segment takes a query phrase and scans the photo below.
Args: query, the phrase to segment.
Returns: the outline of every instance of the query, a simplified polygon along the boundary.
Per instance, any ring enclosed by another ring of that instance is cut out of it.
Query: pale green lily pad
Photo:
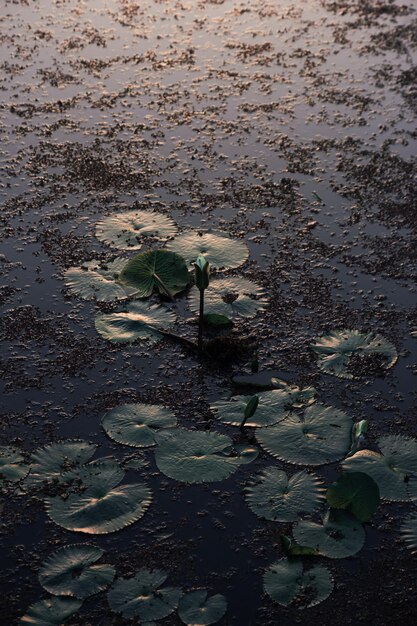
[[[134,210],[111,215],[98,222],[96,228],[96,235],[98,239],[108,245],[121,250],[137,250],[141,248],[144,241],[151,239],[163,240],[174,236],[177,231],[177,227],[172,219],[160,213],[152,211]]]
[[[102,421],[102,425],[107,435],[117,442],[123,444],[140,448],[155,445],[155,435],[158,430],[164,428],[173,428],[176,424],[176,418],[172,411],[159,405],[155,405],[139,403],[120,405],[105,414]]]
[[[381,498],[392,501],[410,501],[410,494],[408,490],[409,479],[417,475],[417,440],[412,438],[400,435],[387,435],[378,440],[379,453],[369,450],[360,450],[343,462],[343,468],[350,472],[362,472],[369,475],[378,485]]]
[[[21,626],[27,625],[36,626],[60,626],[65,623],[68,619],[80,609],[82,605],[82,601],[74,598],[67,598],[51,597],[32,604],[20,621]]]
[[[113,566],[106,564],[94,564],[104,555],[104,550],[90,544],[75,544],[60,548],[43,563],[38,575],[40,583],[45,590],[54,595],[75,597],[79,599],[83,599],[106,589],[113,581],[115,574],[115,570]]]
[[[255,316],[259,311],[264,310],[267,303],[264,289],[255,283],[247,279],[239,277],[226,277],[213,279],[204,293],[205,303],[204,309],[206,314],[210,313],[214,313],[231,318],[238,316],[250,318]],[[200,292],[195,285],[190,291],[189,302],[190,309],[197,314],[199,310]]]
[[[266,572],[263,579],[265,592],[270,596],[272,600],[286,607],[290,606],[295,608],[302,609],[314,606],[322,602],[328,598],[333,589],[333,579],[328,569],[323,566],[315,566],[308,570],[303,570],[303,565],[300,559],[288,559],[284,558],[274,563]]]
[[[319,403],[306,408],[302,416],[292,414],[279,423],[264,429],[256,430],[256,438],[260,445],[273,456],[285,462],[302,465],[312,465],[316,466],[334,462],[339,460],[346,454],[350,447],[351,439],[352,422],[349,416],[342,411],[333,407],[327,407]]]
[[[336,482],[329,486],[327,493],[327,499],[329,506],[335,509],[343,509],[349,511],[362,522],[370,521],[377,508],[380,500],[379,488],[375,481],[367,474],[360,472],[348,472],[342,474]]]
[[[86,463],[92,457],[97,447],[84,441],[66,441],[53,443],[39,449],[32,454],[30,460],[30,472],[25,481],[25,486],[29,488],[39,486],[45,483],[49,483],[57,481],[62,481],[65,473]]]
[[[333,331],[326,335],[315,339],[311,347],[318,356],[318,367],[325,372],[343,378],[351,379],[368,373],[373,374],[390,368],[396,363],[398,356],[395,346],[383,337],[372,333],[361,333],[356,330],[343,330],[339,331]]]
[[[227,610],[227,603],[226,599],[223,595],[219,594],[209,597],[207,590],[196,590],[188,593],[181,598],[178,609],[178,614],[183,623],[189,626],[208,626],[217,622],[224,616]]]
[[[413,554],[417,554],[417,513],[414,513],[405,518],[401,526],[401,533],[406,544]]]
[[[322,524],[304,520],[299,522],[293,529],[293,534],[296,541],[301,545],[309,546],[318,550],[321,555],[334,559],[344,558],[355,554],[361,550],[365,541],[365,532],[363,526],[355,516],[343,510],[330,510],[325,516]]]
[[[166,572],[159,570],[153,570],[141,569],[133,578],[118,578],[108,593],[107,596],[110,607],[114,612],[120,614],[126,619],[139,618],[141,623],[165,618],[176,610],[182,593],[182,589],[171,587],[162,587],[168,576]]]
[[[95,326],[98,333],[105,339],[117,343],[132,343],[136,341],[141,340],[151,343],[155,343],[160,340],[162,336],[159,330],[164,330],[172,324],[175,320],[175,315],[167,307],[155,305],[151,305],[141,302],[133,302],[124,311],[120,311],[108,314],[98,314],[95,320]]]
[[[64,274],[64,279],[66,285],[72,293],[86,300],[95,300],[103,302],[108,302],[125,299],[131,295],[134,291],[126,286],[122,286],[116,282],[122,270],[127,263],[127,259],[121,258],[117,258],[108,263],[96,260],[90,261],[79,267],[72,267],[66,270]]]
[[[0,447],[0,486],[8,482],[17,482],[23,479],[28,474],[29,468],[28,466],[24,465],[24,458],[19,449],[11,446]]]
[[[282,522],[291,522],[297,520],[302,513],[311,513],[319,508],[324,499],[325,492],[322,481],[315,475],[304,471],[296,473],[289,478],[286,473],[275,467],[269,467],[262,472],[251,484],[246,490],[246,501],[253,512],[260,517],[273,521]]]
[[[298,408],[303,405],[308,405],[314,402],[314,389],[310,387],[302,390],[295,388],[280,389],[256,393],[259,399],[259,403],[253,416],[246,421],[245,425],[249,427],[264,427],[273,425],[289,416],[293,408]],[[211,404],[211,409],[219,420],[226,424],[237,426],[241,424],[246,406],[251,397],[238,395],[225,400],[218,400]]]
[[[179,235],[174,239],[166,244],[166,248],[179,254],[185,259],[188,265],[192,265],[200,255],[204,256],[210,264],[210,268],[221,269],[227,269],[236,268],[243,264],[249,256],[249,251],[247,246],[244,241],[230,238],[229,234],[213,231],[208,231],[190,230]]]
[[[245,464],[257,456],[257,449],[249,446],[233,447],[232,440],[225,435],[209,431],[193,431],[181,429],[161,431],[156,435],[158,446],[155,453],[155,459],[159,470],[169,477],[182,482],[191,483],[197,483],[219,481],[227,478],[236,471],[240,464]]]
[[[121,283],[136,290],[136,295],[141,298],[147,298],[155,291],[167,296],[172,297],[184,290],[189,285],[190,279],[190,275],[184,260],[180,255],[166,250],[155,250],[146,252],[137,255],[128,262],[121,273],[119,279]]]

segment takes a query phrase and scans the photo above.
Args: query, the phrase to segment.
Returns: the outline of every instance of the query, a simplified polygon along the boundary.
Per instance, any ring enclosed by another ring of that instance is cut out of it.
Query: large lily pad
[[[315,566],[308,570],[303,570],[303,565],[300,559],[288,559],[284,558],[276,562],[268,569],[264,575],[264,588],[266,592],[272,600],[286,607],[290,606],[300,609],[311,607],[316,605],[327,599],[333,589],[333,579],[328,569],[323,566]]]
[[[113,566],[105,564],[94,564],[104,555],[104,550],[90,544],[76,544],[60,548],[43,563],[38,575],[40,584],[51,594],[62,596],[71,596],[81,599],[88,597],[106,589],[113,581],[115,574],[115,570]]]
[[[127,298],[134,290],[119,284],[116,281],[127,262],[127,259],[117,258],[112,261],[107,263],[94,260],[86,263],[79,267],[72,267],[66,270],[64,274],[64,279],[67,286],[71,292],[85,300],[91,300],[96,299],[97,301],[108,302]]]
[[[30,472],[24,484],[28,487],[40,486],[45,483],[49,483],[57,481],[62,481],[67,472],[87,462],[95,452],[96,446],[83,441],[66,441],[53,443],[37,450],[31,456],[31,460]]]
[[[147,239],[152,239],[163,240],[175,235],[177,231],[176,225],[172,219],[162,214],[152,211],[133,210],[125,212],[111,215],[98,222],[96,228],[96,235],[99,240],[113,247],[124,250],[136,250],[142,248],[142,242]]]
[[[256,515],[272,521],[285,522],[296,521],[301,513],[313,513],[320,505],[324,499],[324,490],[322,482],[318,477],[305,471],[299,472],[288,478],[285,472],[270,466],[259,475],[246,490],[246,499],[249,506]]]
[[[138,297],[145,298],[149,297],[155,290],[161,294],[170,297],[174,296],[185,289],[188,285],[190,281],[190,275],[184,260],[179,254],[165,250],[155,250],[142,253],[137,255],[127,263],[120,275],[120,281],[129,287],[135,289]]]
[[[357,517],[360,521],[365,522],[371,519],[378,506],[380,499],[379,488],[375,481],[365,473],[359,472],[348,472],[342,474],[336,482],[329,486],[327,493],[327,501],[332,508],[348,510]]]
[[[415,555],[417,552],[417,513],[414,513],[405,518],[401,526],[401,533],[407,545]]]
[[[318,356],[318,364],[320,369],[325,372],[343,378],[350,379],[370,374],[376,374],[383,370],[388,369],[394,365],[398,357],[395,346],[383,337],[369,333],[365,334],[355,330],[343,330],[339,331],[333,331],[327,335],[315,339],[311,346]]]
[[[11,446],[0,447],[0,486],[7,482],[16,482],[21,480],[28,474],[29,468],[28,466],[24,465],[24,458],[19,449]]]
[[[161,406],[139,403],[133,404],[125,404],[117,407],[108,412],[103,418],[102,425],[106,433],[113,439],[119,443],[140,448],[155,445],[155,435],[158,430],[162,428],[170,428],[176,426],[176,417],[170,410]]]
[[[267,301],[264,289],[252,281],[240,277],[214,278],[210,283],[209,287],[205,291],[205,314],[214,313],[225,316],[229,318],[240,316],[249,318],[254,317],[257,313],[265,308]],[[195,285],[190,291],[189,304],[192,311],[196,313],[199,311],[200,291]]]
[[[129,619],[137,617],[141,623],[162,619],[174,612],[178,606],[179,600],[182,594],[181,589],[172,587],[162,587],[168,576],[166,572],[159,570],[152,571],[142,568],[133,578],[118,578],[107,595],[110,608],[115,612],[121,614],[124,618]]]
[[[355,554],[362,549],[365,541],[365,532],[362,525],[355,516],[347,512],[340,510],[330,510],[325,516],[322,524],[304,520],[299,522],[293,529],[293,534],[296,541],[301,545],[305,545],[317,549],[320,554],[333,559],[344,558]]]
[[[204,256],[209,263],[211,268],[222,269],[229,269],[238,267],[246,261],[249,255],[249,251],[244,241],[233,239],[229,237],[226,233],[211,231],[206,232],[197,230],[190,230],[179,235],[173,240],[169,242],[166,247],[170,250],[179,254],[187,261],[188,265],[193,264],[200,255]]]
[[[293,413],[277,424],[266,429],[257,430],[256,437],[261,446],[273,456],[289,463],[304,465],[322,465],[340,460],[350,448],[352,423],[348,415],[339,409],[318,404],[307,407],[302,417]]]
[[[217,622],[225,615],[227,608],[227,603],[226,599],[223,595],[219,594],[209,597],[207,590],[195,590],[183,596],[180,601],[178,609],[178,614],[183,623],[189,626],[208,626]]]
[[[360,450],[344,461],[343,468],[350,472],[362,472],[369,475],[378,485],[381,498],[392,501],[405,501],[410,500],[410,494],[408,488],[408,484],[411,477],[417,475],[417,440],[412,438],[400,435],[387,435],[379,439],[378,443],[381,453],[368,450]]]
[[[20,620],[20,625],[43,626],[61,626],[70,617],[80,609],[82,605],[82,601],[74,598],[67,598],[51,597],[49,598],[32,604],[25,615]]]
[[[128,305],[127,310],[106,314],[98,314],[95,320],[95,326],[97,331],[103,338],[116,343],[132,343],[139,340],[146,341],[150,343],[154,343],[161,339],[162,336],[158,329],[164,330],[171,325],[175,320],[175,315],[167,307],[155,305],[151,305],[141,302],[135,302]]]
[[[225,435],[208,431],[193,431],[182,429],[160,431],[156,436],[158,446],[155,453],[156,463],[161,472],[169,477],[182,482],[197,483],[218,481],[229,477],[240,465],[251,461],[257,456],[257,449],[250,446],[241,446],[233,448],[231,439]]]

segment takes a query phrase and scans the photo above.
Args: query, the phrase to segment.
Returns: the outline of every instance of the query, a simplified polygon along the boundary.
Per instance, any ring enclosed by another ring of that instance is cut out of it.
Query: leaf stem
[[[198,352],[200,356],[203,354],[203,327],[204,305],[204,289],[200,289],[200,303],[199,310],[198,333]]]

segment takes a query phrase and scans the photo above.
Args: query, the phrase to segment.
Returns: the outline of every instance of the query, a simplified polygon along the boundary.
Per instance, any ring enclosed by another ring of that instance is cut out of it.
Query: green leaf
[[[177,253],[184,257],[189,265],[192,265],[201,254],[209,261],[211,268],[222,269],[229,269],[238,267],[246,261],[249,255],[249,251],[244,241],[233,239],[229,237],[226,233],[211,231],[206,232],[195,230],[191,230],[178,236],[167,244],[167,249]]]
[[[61,482],[68,471],[80,466],[87,462],[95,452],[96,446],[83,441],[69,441],[53,443],[39,449],[32,454],[30,459],[31,465],[29,474],[25,480],[25,486],[29,488],[36,487],[43,487],[41,485],[57,481]]]
[[[32,604],[25,615],[21,618],[20,623],[21,626],[29,625],[34,626],[61,626],[70,617],[80,609],[82,605],[82,601],[72,598],[67,598],[51,597]]]
[[[304,520],[299,522],[293,529],[293,534],[296,541],[300,544],[310,546],[318,550],[321,555],[334,559],[344,558],[355,554],[361,550],[365,541],[365,532],[360,522],[351,514],[347,512],[339,510],[331,510],[325,516],[322,524]]]
[[[285,553],[288,557],[301,556],[319,556],[320,554],[316,548],[312,548],[308,546],[303,546],[299,544],[294,541],[289,537],[284,535],[280,535],[281,544]]]
[[[139,340],[147,341],[149,343],[155,343],[163,337],[158,330],[164,330],[172,324],[175,320],[175,315],[166,307],[140,302],[133,302],[124,311],[120,311],[108,314],[98,314],[95,320],[95,326],[97,331],[103,338],[116,343],[132,343]]]
[[[165,618],[176,610],[182,593],[181,589],[170,587],[162,587],[168,576],[166,572],[159,570],[152,571],[142,568],[133,578],[118,578],[108,593],[107,596],[110,607],[114,612],[120,614],[126,619],[139,618],[141,623]]]
[[[351,447],[347,456],[351,456],[357,452],[360,448],[364,442],[366,433],[368,429],[368,424],[367,420],[361,420],[353,424],[352,431],[352,440]]]
[[[16,482],[22,480],[28,473],[29,467],[23,464],[24,458],[19,449],[11,446],[0,447],[0,486],[2,486],[8,482]]]
[[[216,278],[211,281],[209,286],[205,291],[205,313],[214,313],[231,318],[238,316],[252,318],[260,311],[264,309],[267,303],[264,290],[258,285],[244,278],[238,277],[229,277],[225,278]],[[199,289],[195,286],[190,290],[189,305],[191,310],[197,314],[199,310],[200,294]]]
[[[75,544],[60,548],[43,563],[38,575],[40,583],[45,590],[54,595],[63,596],[71,596],[82,599],[98,593],[108,587],[113,581],[115,574],[115,567],[105,564],[94,565],[104,555],[105,551],[90,544]]]
[[[177,254],[164,250],[155,250],[142,253],[137,255],[127,263],[120,275],[119,281],[123,284],[135,288],[138,296],[142,298],[147,298],[156,290],[161,294],[170,297],[174,296],[185,289],[191,281],[187,267],[183,258]]]
[[[108,302],[125,299],[130,296],[133,290],[118,284],[116,281],[127,262],[127,259],[117,258],[108,263],[102,262],[95,260],[86,263],[80,267],[72,267],[66,270],[64,274],[64,278],[66,285],[72,293],[86,300],[91,300],[95,299],[102,302]]]
[[[259,402],[259,397],[256,395],[250,398],[245,407],[244,411],[244,415],[245,421],[251,418],[255,413],[257,409]]]
[[[318,356],[318,367],[325,372],[343,378],[351,379],[359,376],[379,374],[381,370],[389,369],[396,363],[398,356],[395,346],[380,335],[364,334],[356,330],[336,330],[324,336],[315,339],[311,347]]]
[[[180,599],[178,610],[178,614],[183,623],[189,626],[208,626],[217,622],[224,616],[227,610],[227,603],[226,599],[223,595],[219,594],[209,597],[207,590],[196,590],[188,593]]]
[[[233,326],[233,322],[227,317],[223,315],[213,314],[206,314],[203,316],[203,320],[207,325],[218,328],[230,328]]]
[[[303,565],[301,561],[297,559],[288,559],[284,558],[274,563],[266,572],[263,579],[265,592],[270,596],[272,600],[286,607],[290,606],[298,609],[302,609],[314,606],[327,599],[333,589],[333,579],[328,569],[323,566],[316,566],[308,570],[303,570]]]
[[[338,480],[329,487],[327,491],[327,499],[329,506],[335,509],[344,509],[349,511],[362,522],[366,522],[370,520],[378,507],[380,498],[378,485],[371,477],[364,473],[360,472],[348,472],[341,475]]]
[[[175,235],[177,231],[176,225],[172,219],[160,213],[152,211],[134,210],[111,215],[98,222],[96,228],[96,235],[99,240],[113,247],[124,250],[136,250],[142,248],[142,242],[151,239],[163,240]]]
[[[401,526],[401,533],[407,546],[412,552],[413,554],[417,554],[417,513],[414,513],[405,518]]]
[[[119,406],[106,413],[102,421],[102,426],[109,437],[119,443],[140,448],[155,445],[156,441],[155,436],[158,430],[162,428],[173,428],[176,424],[176,419],[174,415],[170,410],[158,405],[137,403],[133,404],[127,404]]]
[[[253,512],[260,517],[273,521],[282,522],[291,522],[297,520],[300,514],[314,512],[320,506],[324,499],[324,490],[322,482],[316,475],[304,471],[296,473],[289,478],[285,472],[274,467],[269,467],[256,477],[246,490],[246,501]]]

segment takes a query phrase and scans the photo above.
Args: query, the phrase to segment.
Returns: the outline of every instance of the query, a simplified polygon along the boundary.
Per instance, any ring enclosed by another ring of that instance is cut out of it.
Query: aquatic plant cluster
[[[218,424],[240,428],[239,444],[220,431],[185,429],[171,407],[141,402],[122,404],[104,413],[101,424],[106,435],[117,444],[152,452],[158,470],[169,479],[187,484],[223,481],[258,456],[260,448],[272,458],[297,467],[290,475],[272,463],[248,482],[243,495],[249,508],[261,519],[292,526],[292,536],[281,534],[284,557],[272,563],[264,574],[264,591],[278,604],[304,610],[325,600],[333,590],[333,576],[324,559],[341,559],[358,553],[365,544],[366,528],[381,500],[417,503],[417,439],[400,435],[387,435],[378,439],[378,451],[366,449],[367,420],[354,423],[346,412],[319,402],[314,387],[303,388],[275,378],[262,383],[252,376],[240,376],[234,382],[252,393],[218,398],[209,406]],[[268,306],[267,292],[258,284],[229,272],[246,262],[250,254],[245,243],[222,232],[188,230],[179,235],[172,219],[151,211],[134,210],[109,216],[97,224],[96,237],[123,254],[109,262],[94,261],[66,270],[64,279],[69,291],[81,298],[116,304],[116,309],[96,315],[95,326],[101,338],[117,343],[157,342],[166,338],[185,341],[188,349],[194,342],[170,331],[176,320],[175,302],[188,296],[189,311],[200,314],[201,284],[193,284],[194,264],[203,257],[202,270],[209,266],[213,273],[204,285],[204,313],[206,323],[224,333],[241,317],[252,318]],[[98,447],[84,440],[67,440],[43,446],[26,458],[17,447],[0,448],[1,489],[43,499],[46,513],[53,522],[68,531],[92,536],[113,533],[139,521],[152,505],[152,489],[143,481],[123,485],[125,472],[118,460],[110,457],[92,459]],[[51,596],[30,606],[20,623],[46,626],[61,624],[81,608],[84,598],[106,591],[110,609],[127,619],[136,618],[148,626],[176,611],[184,624],[214,625],[227,612],[227,600],[222,594],[210,595],[210,590],[165,586],[169,572],[142,568],[129,578],[120,577],[113,566],[105,563],[105,551],[90,543],[74,543],[58,549],[39,567],[38,582]],[[381,374],[397,362],[396,347],[380,335],[345,329],[312,339],[310,347],[317,357],[317,367],[325,373],[345,379]],[[402,520],[401,535],[411,550],[417,552],[417,512]],[[340,461],[341,472],[337,481],[327,486],[312,469]],[[200,351],[200,358],[216,358],[210,354]],[[145,243],[148,249],[138,252]]]

